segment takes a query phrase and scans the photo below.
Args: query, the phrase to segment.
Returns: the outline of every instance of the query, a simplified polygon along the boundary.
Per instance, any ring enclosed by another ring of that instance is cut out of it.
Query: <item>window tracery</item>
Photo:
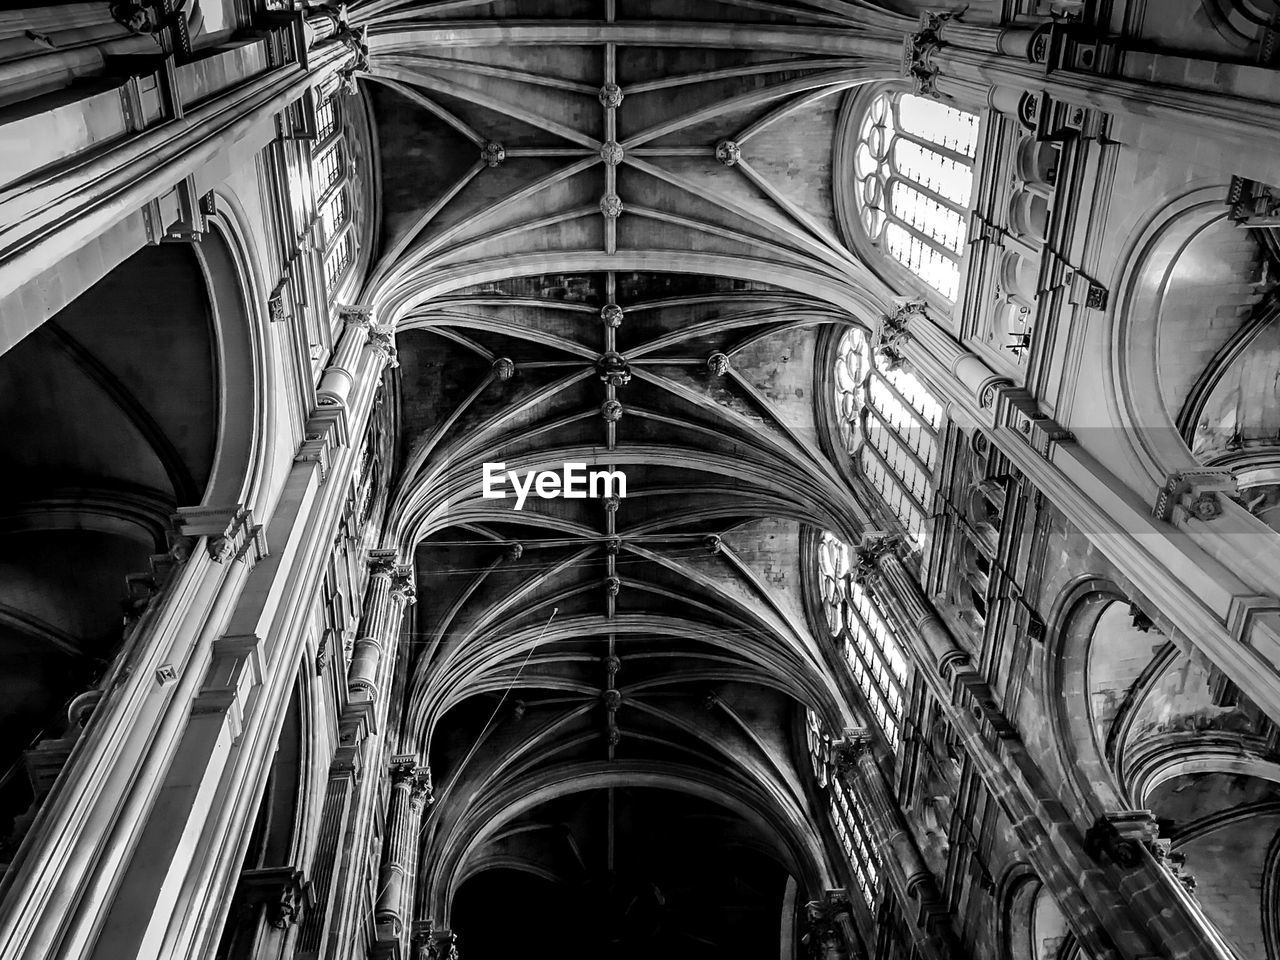
[[[312,175],[318,203],[317,208],[323,232],[324,273],[327,295],[332,296],[354,260],[355,244],[350,228],[352,211],[349,189],[349,165],[342,127],[336,87],[331,86],[318,103],[315,116],[316,144],[312,152]]]
[[[861,225],[870,239],[947,300],[954,301],[958,292],[961,266],[967,238],[967,218],[973,187],[973,169],[977,149],[978,115],[915,94],[878,93],[866,111],[860,127],[853,166]]]
[[[853,576],[852,549],[832,534],[824,532],[818,550],[818,561],[821,596],[829,632],[843,656],[851,675],[866,699],[867,705],[891,747],[896,750],[900,741],[907,682],[907,662],[904,650],[893,628],[875,600]]]
[[[939,434],[942,424],[942,407],[918,378],[901,365],[886,370],[875,362],[868,339],[861,330],[851,329],[841,340],[836,352],[834,387],[840,435],[845,448],[917,547],[922,546],[934,491],[933,477],[939,454]]]
[[[828,810],[834,830],[844,851],[856,885],[868,908],[874,908],[878,891],[881,864],[877,850],[872,840],[870,829],[858,798],[840,776],[830,776],[830,740],[824,733],[818,715],[809,709],[806,714],[810,758],[818,783],[828,790]]]

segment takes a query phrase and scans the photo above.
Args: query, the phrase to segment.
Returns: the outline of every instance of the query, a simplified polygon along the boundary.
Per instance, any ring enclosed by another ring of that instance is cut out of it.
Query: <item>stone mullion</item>
[[[959,941],[952,926],[946,903],[916,844],[905,817],[892,795],[864,732],[859,731],[837,746],[837,776],[844,778],[847,787],[861,802],[867,825],[879,849],[881,863],[904,913],[914,899],[919,908],[918,922],[910,925],[917,949],[929,960],[960,960]]]
[[[1111,857],[1100,859],[1081,831],[1051,798],[1057,795],[996,703],[987,683],[974,667],[895,552],[893,538],[868,537],[860,551],[860,572],[900,622],[903,645],[949,721],[980,780],[1009,820],[1041,878],[1054,895],[1083,947],[1098,960],[1120,960],[1129,956],[1155,955],[1167,945],[1177,945],[1169,957],[1225,959],[1208,930],[1178,901],[1150,854],[1123,865]],[[1138,877],[1126,880],[1112,865],[1140,871]],[[1000,746],[994,746],[982,720],[994,726]],[[965,702],[971,698],[977,714]]]

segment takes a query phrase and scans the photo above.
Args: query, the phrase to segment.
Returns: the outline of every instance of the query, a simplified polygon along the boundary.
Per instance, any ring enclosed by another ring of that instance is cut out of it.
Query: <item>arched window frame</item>
[[[926,299],[940,315],[948,315],[963,298],[968,261],[970,212],[978,189],[973,174],[980,166],[985,117],[969,106],[920,97],[900,83],[867,85],[846,97],[838,123],[834,164],[837,174],[834,181],[836,213],[847,242],[882,279],[896,290]],[[887,247],[888,226],[897,223],[893,233],[904,230],[927,248],[955,263],[952,282],[938,283],[937,270],[917,270]],[[951,116],[969,119],[959,140],[955,123],[943,138],[930,137],[919,123],[921,110],[911,111],[903,124],[902,102],[930,113],[949,111]],[[889,209],[896,184],[917,196],[914,217]],[[916,158],[930,161],[913,171],[896,159],[895,143],[902,142]],[[919,229],[929,211],[946,214],[947,225],[934,231]],[[969,175],[963,186],[945,174],[962,167]],[[884,140],[878,159],[869,151],[876,136]],[[889,136],[872,133],[875,127],[885,130],[892,126]],[[879,208],[880,218],[867,214]],[[935,176],[924,175],[926,166]]]
[[[860,800],[839,777],[831,775],[831,739],[823,732],[821,720],[813,710],[806,710],[807,740],[811,765],[816,782],[825,792],[826,811],[850,869],[851,878],[868,909],[873,911],[879,897],[882,863]]]
[[[923,551],[931,531],[934,494],[945,425],[942,406],[923,381],[902,364],[888,365],[875,355],[869,335],[859,327],[850,327],[836,335],[829,357],[830,379],[818,387],[831,403],[832,441],[837,457],[847,456],[856,473],[877,493],[888,514],[915,551]]]
[[[911,680],[908,658],[893,621],[874,596],[857,581],[853,549],[830,532],[824,532],[817,539],[814,558],[816,595],[823,619],[824,634],[834,646],[865,703],[867,712],[878,727],[892,751],[896,752],[901,745],[902,723],[908,706]]]

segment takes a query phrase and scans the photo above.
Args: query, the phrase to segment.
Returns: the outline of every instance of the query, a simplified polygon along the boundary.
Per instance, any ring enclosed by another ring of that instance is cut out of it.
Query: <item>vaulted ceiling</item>
[[[396,537],[414,552],[418,581],[402,742],[429,757],[437,796],[424,832],[420,913],[466,933],[469,896],[543,882],[562,892],[599,887],[636,906],[653,900],[652,845],[627,824],[702,817],[704,846],[734,857],[762,857],[810,898],[843,881],[824,850],[804,749],[803,709],[815,708],[832,727],[858,722],[806,610],[805,556],[815,531],[833,529],[848,537],[874,521],[829,439],[816,371],[843,327],[876,322],[891,293],[859,259],[838,215],[848,96],[863,82],[893,77],[905,18],[840,0],[805,3],[593,3],[357,5],[353,22],[369,24],[370,76],[366,81],[379,137],[382,236],[368,295],[398,330],[401,448],[391,515]],[[628,495],[619,501],[482,497],[483,464],[498,462],[510,470],[558,470],[565,461],[625,471]],[[755,956],[720,928],[764,890],[776,921],[783,889],[765,870],[744,890],[703,889],[706,917],[680,931],[710,955]],[[592,956],[625,956],[643,934],[619,920]],[[777,957],[777,939],[751,949]]]

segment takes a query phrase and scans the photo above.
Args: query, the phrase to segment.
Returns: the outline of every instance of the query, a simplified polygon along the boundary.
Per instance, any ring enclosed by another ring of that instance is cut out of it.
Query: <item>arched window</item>
[[[891,747],[896,750],[899,744],[907,680],[907,662],[905,654],[891,624],[877,604],[852,575],[852,552],[849,546],[831,534],[823,533],[818,552],[820,589],[830,635],[837,644],[854,679]]]
[[[353,263],[355,250],[350,191],[350,165],[342,126],[337,84],[331,81],[316,107],[316,141],[312,153],[312,172],[318,212],[323,229],[324,273],[327,294],[332,297]]]
[[[873,909],[877,895],[880,873],[880,859],[872,840],[865,814],[857,797],[838,776],[830,776],[830,739],[823,733],[821,721],[812,710],[807,712],[808,738],[810,757],[818,782],[828,790],[828,810],[836,834],[840,841],[856,884],[867,906]]]
[[[875,488],[918,549],[923,543],[934,490],[933,475],[938,459],[938,438],[942,420],[942,407],[913,373],[900,366],[886,371],[876,364],[866,336],[860,329],[850,329],[839,343],[835,366],[834,389],[841,439],[870,484]]]
[[[961,261],[966,240],[968,208],[971,200],[978,131],[978,116],[924,97],[885,92],[875,96],[862,119],[854,162],[860,218],[867,237],[945,298],[954,301],[958,291]]]

